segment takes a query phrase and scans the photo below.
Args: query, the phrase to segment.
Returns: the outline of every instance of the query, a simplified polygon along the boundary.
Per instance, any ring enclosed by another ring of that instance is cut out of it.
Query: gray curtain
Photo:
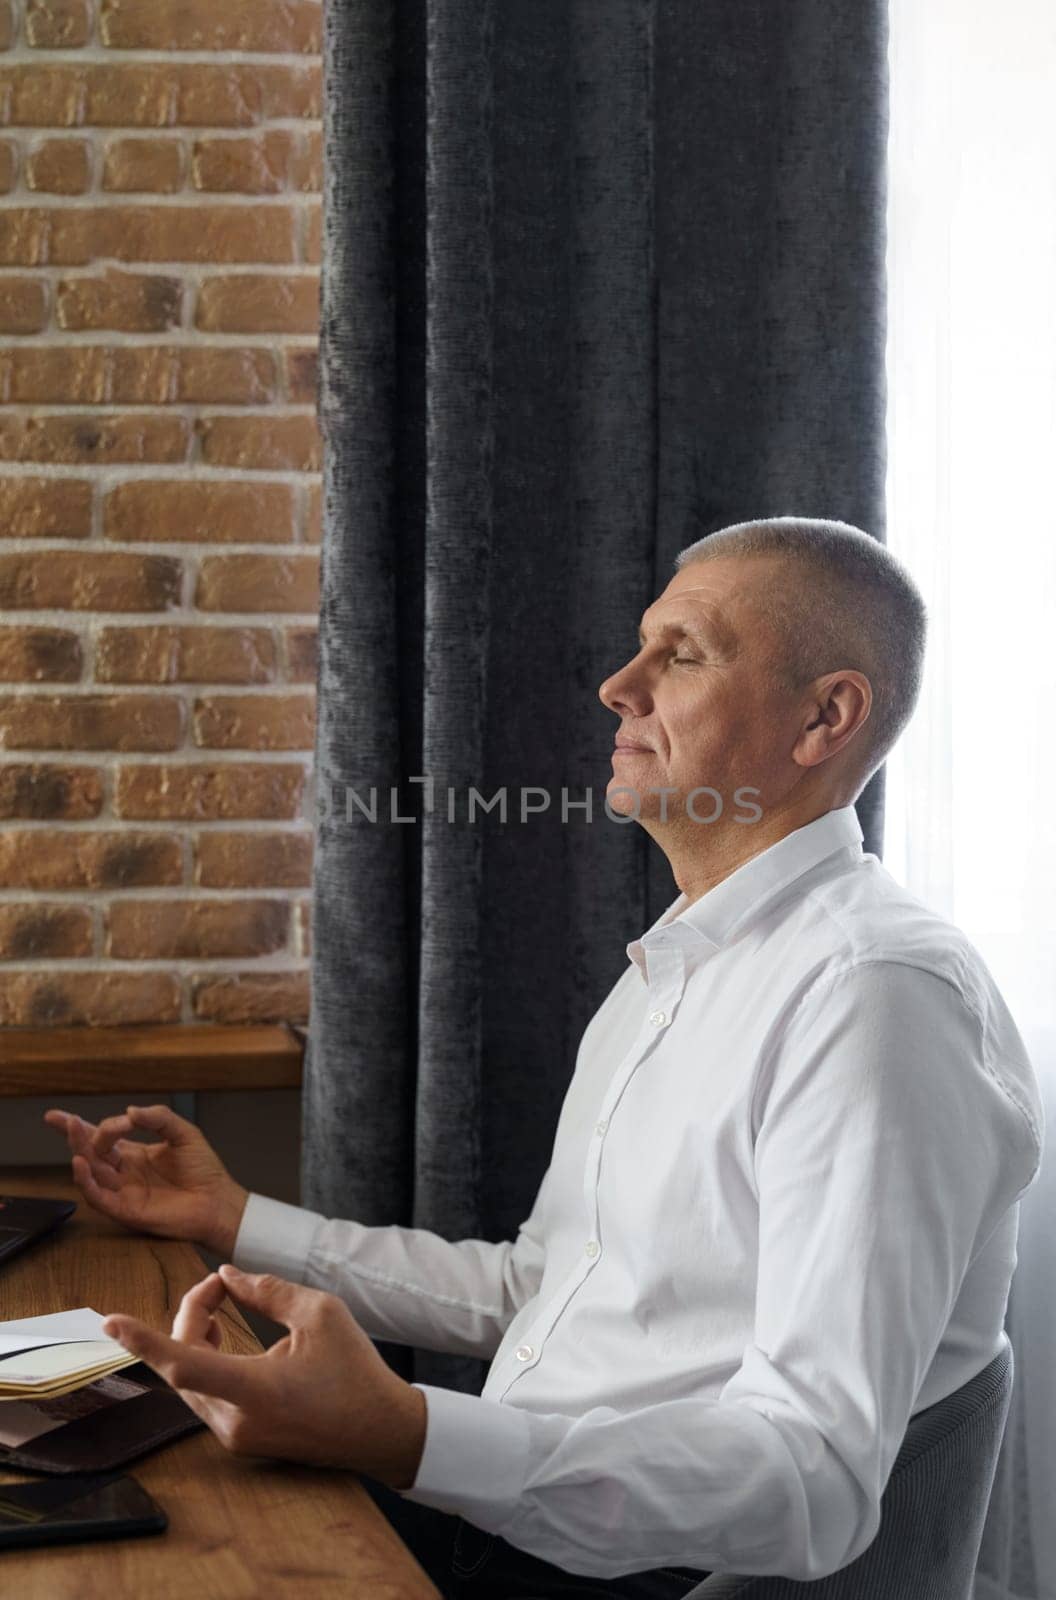
[[[332,1215],[426,1228],[448,1237],[513,1238],[537,1191],[584,1026],[626,963],[625,947],[677,894],[666,861],[636,826],[608,822],[602,808],[613,728],[596,686],[629,655],[640,612],[666,583],[681,546],[733,520],[788,513],[843,518],[883,538],[883,161],[886,133],[886,11],[882,0],[771,0],[331,0],[327,7],[321,422],[326,442],[311,1016],[304,1095],[303,1202]],[[480,1392],[483,1362],[381,1345],[404,1377]],[[867,850],[881,851],[882,771],[858,801]],[[512,810],[465,821],[469,788],[490,799],[505,785]],[[549,790],[551,810],[519,821],[521,787]],[[594,818],[558,807],[562,785],[574,800],[593,790]]]

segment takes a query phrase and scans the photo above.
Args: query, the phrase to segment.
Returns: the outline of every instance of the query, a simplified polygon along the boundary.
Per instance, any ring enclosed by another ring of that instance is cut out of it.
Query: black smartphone
[[[122,1537],[163,1531],[169,1525],[166,1513],[132,1476],[110,1473],[96,1473],[37,1481],[0,1484],[0,1551],[24,1546]]]

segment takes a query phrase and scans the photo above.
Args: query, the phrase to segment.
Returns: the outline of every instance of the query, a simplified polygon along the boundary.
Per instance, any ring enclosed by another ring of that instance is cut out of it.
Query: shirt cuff
[[[319,1224],[326,1219],[320,1214],[252,1192],[248,1197],[230,1260],[235,1266],[247,1272],[268,1272],[298,1283],[304,1282],[312,1239]]]
[[[530,1418],[523,1410],[480,1397],[427,1384],[414,1384],[427,1398],[426,1440],[414,1485],[402,1492],[403,1498],[461,1516],[486,1532],[498,1533],[517,1509],[528,1470]]]

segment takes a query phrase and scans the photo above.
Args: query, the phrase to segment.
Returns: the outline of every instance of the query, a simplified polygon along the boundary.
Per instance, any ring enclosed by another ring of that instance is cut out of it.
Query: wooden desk
[[[88,1544],[0,1552],[0,1593],[15,1600],[266,1600],[363,1597],[367,1600],[439,1600],[437,1590],[374,1503],[355,1474],[235,1458],[205,1428],[126,1467],[165,1508],[170,1523],[166,1533]],[[78,1211],[54,1237],[42,1241],[1,1269],[3,1320],[85,1305],[103,1313],[126,1311],[168,1331],[182,1294],[208,1270],[192,1245],[132,1233],[100,1216],[81,1200]],[[66,1167],[0,1169],[0,1193],[80,1197]],[[222,1310],[225,1351],[260,1351],[258,1341],[229,1299]],[[36,1475],[0,1471],[0,1483],[41,1479]]]

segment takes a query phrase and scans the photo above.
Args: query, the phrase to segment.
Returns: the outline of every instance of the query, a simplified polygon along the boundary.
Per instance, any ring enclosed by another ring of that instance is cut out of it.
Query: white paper
[[[118,1342],[110,1340],[47,1347],[0,1361],[0,1385],[5,1386],[45,1383],[63,1377],[112,1365],[130,1354]]]
[[[81,1364],[81,1352],[85,1363],[98,1358],[87,1350],[87,1344],[107,1346],[107,1354],[116,1356],[125,1349],[121,1344],[102,1333],[103,1315],[90,1308],[84,1308],[0,1323],[0,1382],[12,1379],[9,1364],[12,1358],[30,1351],[67,1348],[71,1357],[68,1370],[72,1370]]]
[[[0,1321],[0,1337],[29,1335],[36,1344],[51,1344],[69,1340],[96,1339],[104,1337],[101,1330],[105,1317],[91,1308],[84,1307],[11,1321]]]

